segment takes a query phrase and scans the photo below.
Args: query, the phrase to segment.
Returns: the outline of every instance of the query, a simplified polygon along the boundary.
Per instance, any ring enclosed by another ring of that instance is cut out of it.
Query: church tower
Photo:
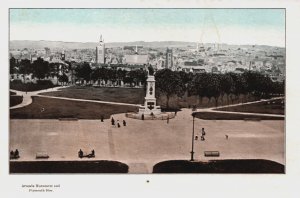
[[[105,44],[103,38],[102,40],[102,36],[101,34],[100,39],[98,46],[96,48],[96,63],[100,64],[104,64],[105,62]]]

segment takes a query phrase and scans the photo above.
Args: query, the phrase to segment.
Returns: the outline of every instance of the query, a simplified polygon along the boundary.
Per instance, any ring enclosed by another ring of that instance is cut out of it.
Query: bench
[[[49,157],[49,155],[45,152],[39,152],[37,153],[36,154],[36,159],[48,159]]]
[[[244,121],[261,121],[261,118],[244,118]]]
[[[59,121],[78,121],[78,118],[59,118]]]
[[[207,157],[219,157],[220,155],[219,151],[204,151],[204,156]]]

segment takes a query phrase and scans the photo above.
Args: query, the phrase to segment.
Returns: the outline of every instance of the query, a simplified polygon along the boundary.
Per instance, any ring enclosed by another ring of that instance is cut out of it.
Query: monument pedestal
[[[139,108],[139,114],[142,115],[156,115],[161,113],[161,111],[160,106],[158,106],[156,105],[155,90],[155,79],[153,75],[148,75],[147,82],[147,87],[145,101],[144,105]]]
[[[140,105],[138,113],[126,113],[126,117],[131,118],[145,120],[164,120],[171,119],[175,117],[175,113],[167,112],[163,112],[162,114],[160,106],[156,106],[155,89],[155,79],[153,75],[148,75],[147,82],[147,87],[145,100],[144,105]]]

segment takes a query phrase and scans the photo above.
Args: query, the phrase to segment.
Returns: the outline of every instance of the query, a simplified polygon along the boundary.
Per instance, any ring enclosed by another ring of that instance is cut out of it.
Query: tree
[[[215,99],[215,105],[218,106],[218,99],[221,93],[220,88],[220,76],[217,74],[207,74],[207,76],[206,95],[209,99],[209,103],[212,97]]]
[[[158,71],[157,71],[155,75],[156,83],[156,89],[166,95],[167,99],[166,107],[169,108],[169,99],[171,95],[176,95],[180,97],[182,97],[186,91],[185,86],[180,77],[178,73],[174,72],[173,72],[169,69],[163,69]]]
[[[33,68],[31,63],[30,60],[26,59],[22,59],[19,65],[19,72],[23,74],[28,74],[33,73]]]
[[[10,74],[14,74],[16,70],[17,62],[15,58],[13,57],[11,57],[10,60]]]
[[[248,88],[246,87],[248,87],[247,82],[243,75],[231,73],[229,73],[233,80],[233,87],[231,91],[231,94],[233,94],[239,99],[241,94],[243,94],[247,93]],[[233,102],[232,96],[231,98],[232,102]]]
[[[85,62],[84,63],[80,63],[75,69],[76,74],[74,75],[78,78],[81,78],[87,81],[91,80],[91,76],[92,70],[89,64]]]
[[[224,75],[220,75],[220,92],[222,103],[223,105],[223,100],[225,93],[227,96],[227,103],[229,100],[229,96],[232,91],[233,85],[233,81],[232,77],[228,74],[222,74]]]
[[[207,89],[206,85],[208,80],[207,75],[206,73],[197,73],[190,82],[189,84],[188,82],[188,94],[189,96],[193,95],[197,95],[200,100],[200,104],[202,104],[202,101],[203,97],[207,96]]]
[[[64,86],[64,83],[68,83],[69,81],[68,77],[64,72],[63,75],[59,76],[59,80]]]
[[[42,58],[38,58],[38,59],[34,61],[32,67],[33,65],[33,71],[34,77],[35,75],[38,79],[42,79],[45,78],[48,74],[49,76],[50,67],[49,69],[49,64],[48,62],[43,60]]]

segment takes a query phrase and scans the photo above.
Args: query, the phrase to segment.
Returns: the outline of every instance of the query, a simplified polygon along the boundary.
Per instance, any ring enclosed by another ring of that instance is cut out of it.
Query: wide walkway
[[[46,120],[14,119],[10,120],[10,149],[19,149],[21,157],[19,160],[29,161],[36,160],[35,156],[37,152],[47,152],[50,157],[48,160],[80,160],[77,155],[78,150],[81,149],[85,152],[89,152],[95,148],[96,156],[95,160],[114,160],[129,164],[129,173],[151,173],[154,165],[161,161],[178,159],[189,160],[191,148],[193,124],[192,113],[191,109],[182,109],[175,118],[170,120],[168,124],[166,120],[139,120],[126,118],[124,114],[113,115],[114,119],[121,124],[120,128],[111,126],[110,119],[103,122],[99,120],[84,120],[72,121]],[[203,161],[214,159],[269,159],[284,164],[284,120],[265,121],[215,120],[207,120],[195,119],[195,135],[200,136],[201,129],[205,127],[206,133],[205,141],[196,140],[194,149],[195,153],[195,159]],[[208,158],[204,156],[204,151],[219,151],[221,155],[217,157]],[[126,122],[127,126],[121,125],[124,119]],[[224,135],[229,135],[227,140]]]

